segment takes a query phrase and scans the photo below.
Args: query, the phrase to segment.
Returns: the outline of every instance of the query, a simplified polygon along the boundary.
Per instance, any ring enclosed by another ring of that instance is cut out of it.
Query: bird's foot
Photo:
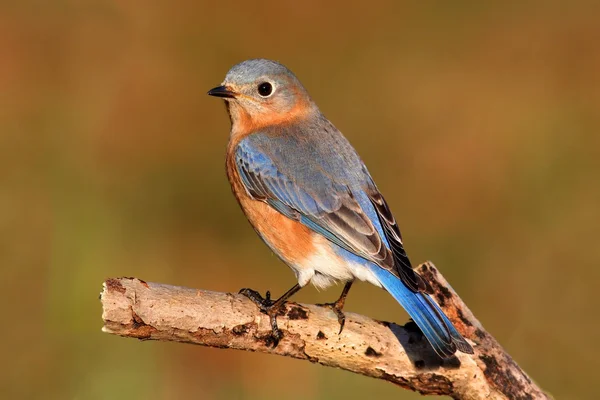
[[[248,288],[244,288],[239,291],[239,293],[250,299],[253,303],[257,305],[262,312],[268,314],[269,311],[273,306],[275,302],[271,300],[270,291],[267,291],[264,299],[259,292]]]
[[[238,292],[243,295],[256,304],[260,311],[270,317],[271,330],[272,330],[270,338],[267,340],[267,344],[271,344],[274,349],[276,347],[283,336],[283,334],[278,327],[276,317],[280,314],[283,302],[279,305],[277,301],[272,301],[271,298],[270,291],[266,292],[265,298],[262,297],[259,292],[245,287]]]
[[[330,303],[324,303],[316,304],[317,306],[329,308],[336,314],[340,328],[338,334],[338,335],[341,334],[344,328],[345,322],[345,315],[342,310],[343,308],[343,303],[339,304],[341,303],[337,301],[336,302]]]

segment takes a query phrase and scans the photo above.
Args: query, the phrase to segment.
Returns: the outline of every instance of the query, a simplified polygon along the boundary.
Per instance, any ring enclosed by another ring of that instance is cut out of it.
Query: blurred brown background
[[[538,383],[560,399],[592,398],[599,364],[597,291],[600,280],[600,39],[599,8],[587,2],[526,2],[442,2],[417,4],[369,1],[369,6],[338,3],[271,1],[257,5],[229,2],[178,1],[174,2],[53,0],[0,2],[0,308],[0,397],[8,399],[273,399],[420,398],[390,384],[303,362],[271,356],[182,345],[130,340],[102,334],[98,294],[105,277],[134,276],[153,281],[231,292],[247,286],[279,295],[294,283],[294,275],[267,250],[248,225],[230,193],[224,172],[224,152],[230,126],[222,103],[204,93],[220,83],[230,66],[247,58],[265,57],[282,61],[296,73],[322,109],[358,149],[399,220],[414,263],[432,259],[487,328]],[[384,291],[362,283],[350,294],[347,310],[402,323],[408,317]],[[309,287],[295,298],[303,302],[331,301],[339,295],[339,288],[320,293]]]

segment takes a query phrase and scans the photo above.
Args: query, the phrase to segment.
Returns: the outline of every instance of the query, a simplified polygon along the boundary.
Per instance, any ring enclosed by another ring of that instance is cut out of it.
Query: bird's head
[[[252,131],[268,126],[274,126],[287,123],[306,116],[315,111],[316,107],[305,89],[293,73],[284,66],[276,62],[264,59],[253,59],[245,61],[234,66],[230,69],[221,85],[210,90],[208,94],[225,100],[233,126],[233,130]]]

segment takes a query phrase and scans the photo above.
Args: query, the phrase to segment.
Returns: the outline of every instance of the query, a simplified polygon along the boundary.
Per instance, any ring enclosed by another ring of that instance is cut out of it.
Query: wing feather
[[[312,164],[308,161],[294,169],[283,172],[276,165],[285,165],[286,160],[276,160],[283,155],[271,151],[260,142],[252,141],[252,136],[243,140],[238,144],[235,155],[236,165],[243,184],[250,195],[254,198],[265,202],[286,216],[299,221],[337,245],[389,271],[398,277],[413,291],[426,291],[428,287],[424,280],[414,271],[403,247],[401,234],[394,218],[385,200],[374,184],[363,164],[362,169],[364,175],[365,189],[368,199],[362,202],[356,197],[352,187],[342,179],[336,179],[321,166]],[[377,217],[370,217],[369,212],[365,212],[365,207],[373,207]]]

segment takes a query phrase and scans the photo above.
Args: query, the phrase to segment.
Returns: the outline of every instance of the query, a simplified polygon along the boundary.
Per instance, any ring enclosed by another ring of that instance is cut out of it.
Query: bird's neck
[[[282,128],[306,120],[319,113],[317,107],[311,102],[306,102],[298,103],[293,107],[285,112],[276,112],[274,111],[249,113],[248,111],[236,103],[230,102],[227,107],[230,118],[232,124],[230,141],[238,143],[243,138],[252,133],[262,131],[268,128]]]

